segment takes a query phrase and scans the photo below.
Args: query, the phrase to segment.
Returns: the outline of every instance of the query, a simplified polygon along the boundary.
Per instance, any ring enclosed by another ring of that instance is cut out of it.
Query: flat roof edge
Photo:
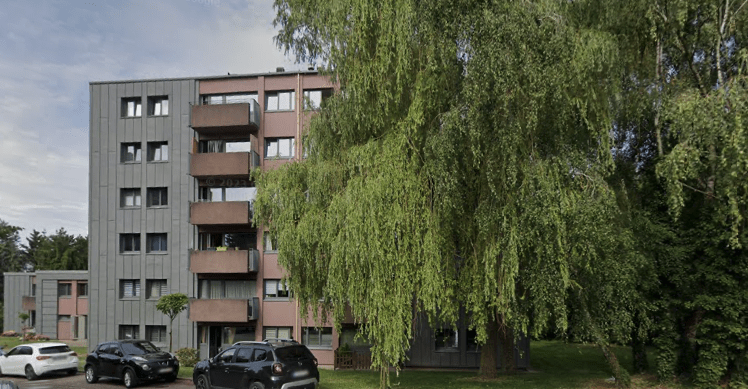
[[[298,70],[296,71],[271,72],[244,74],[235,74],[215,76],[188,77],[168,78],[140,79],[119,80],[107,81],[90,81],[88,85],[114,84],[127,83],[153,82],[166,81],[187,81],[218,80],[223,79],[246,78],[265,76],[278,76],[304,74],[320,74],[319,70]]]

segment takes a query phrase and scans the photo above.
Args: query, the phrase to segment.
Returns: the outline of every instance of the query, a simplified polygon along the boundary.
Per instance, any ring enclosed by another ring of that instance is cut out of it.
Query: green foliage
[[[88,265],[88,237],[76,236],[67,233],[64,228],[61,228],[53,234],[47,236],[45,232],[41,232],[34,230],[27,238],[27,242],[24,246],[24,262],[33,266],[35,270],[86,270]]]
[[[181,293],[176,293],[172,294],[166,295],[160,297],[156,305],[156,309],[169,317],[171,322],[175,319],[177,315],[186,309],[189,302],[188,298],[185,294]]]
[[[27,320],[31,317],[30,316],[28,313],[24,312],[19,312],[18,317],[21,321],[22,324],[25,325],[26,321]]]
[[[188,367],[194,367],[196,363],[200,360],[198,350],[194,348],[181,348],[177,350],[176,349],[175,354],[180,363],[181,366]]]

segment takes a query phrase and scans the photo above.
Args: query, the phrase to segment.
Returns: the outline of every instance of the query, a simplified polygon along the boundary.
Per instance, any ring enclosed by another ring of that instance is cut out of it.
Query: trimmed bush
[[[197,349],[193,348],[182,348],[177,350],[176,350],[175,354],[180,363],[180,365],[188,367],[194,367],[199,360],[199,354]]]

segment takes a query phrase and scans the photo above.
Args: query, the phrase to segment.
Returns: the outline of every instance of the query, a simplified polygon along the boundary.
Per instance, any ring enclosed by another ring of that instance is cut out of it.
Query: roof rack
[[[280,338],[267,338],[262,341],[269,343],[285,343],[298,344],[298,342],[292,339]]]

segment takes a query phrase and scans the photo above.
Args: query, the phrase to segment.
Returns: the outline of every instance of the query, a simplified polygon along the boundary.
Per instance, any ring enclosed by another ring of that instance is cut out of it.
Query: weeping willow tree
[[[615,194],[606,180],[612,169],[609,135],[612,126],[609,99],[616,91],[619,74],[615,36],[595,28],[587,18],[589,3],[546,1],[353,1],[277,0],[277,23],[281,28],[276,42],[300,62],[322,61],[343,91],[326,102],[307,128],[308,159],[268,173],[255,172],[258,188],[255,218],[279,241],[279,263],[288,271],[290,286],[303,307],[313,312],[330,313],[338,326],[349,308],[362,336],[372,341],[372,366],[381,369],[385,386],[388,368],[404,362],[413,332],[413,323],[422,313],[433,323],[456,323],[460,307],[464,307],[482,347],[481,374],[496,375],[498,343],[502,345],[502,369],[514,369],[514,342],[520,334],[535,335],[552,331],[599,343],[621,385],[627,384],[627,376],[607,347],[612,340],[625,341],[630,332],[636,269],[641,266]]]

